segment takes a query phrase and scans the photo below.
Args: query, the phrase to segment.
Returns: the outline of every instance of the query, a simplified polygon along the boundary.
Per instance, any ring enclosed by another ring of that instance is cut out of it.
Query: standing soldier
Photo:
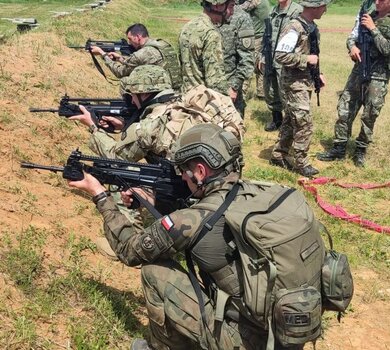
[[[355,63],[339,101],[337,108],[338,116],[335,126],[335,134],[333,148],[326,152],[318,154],[317,158],[322,161],[332,161],[345,158],[348,139],[351,135],[352,125],[360,108],[363,104],[363,112],[361,118],[361,129],[356,141],[356,147],[353,159],[355,165],[361,167],[365,165],[365,156],[368,145],[372,142],[373,131],[375,122],[384,104],[390,72],[389,68],[390,58],[390,0],[375,0],[375,7],[371,0],[363,2],[359,18],[352,32],[347,41],[347,45],[350,57]]]
[[[232,99],[236,108],[244,118],[245,102],[243,96],[243,85],[244,81],[250,78],[253,73],[254,65],[254,33],[252,21],[249,15],[238,6],[235,6],[234,13],[229,22],[224,24],[219,28],[222,38],[223,50],[224,54],[225,72],[229,86],[229,95]]]
[[[91,51],[94,55],[102,55],[106,65],[117,78],[122,78],[128,76],[136,67],[147,64],[161,66],[169,73],[172,83],[172,88],[179,91],[181,84],[181,74],[177,55],[174,49],[169,43],[162,39],[151,39],[147,29],[143,24],[137,23],[130,26],[126,31],[129,44],[135,49],[135,52],[126,58],[115,52],[106,53],[100,48],[96,46],[92,46]]]
[[[265,98],[264,97],[263,78],[263,73],[260,71],[259,66],[261,60],[262,42],[265,29],[265,25],[264,20],[269,16],[270,7],[269,0],[238,0],[241,4],[240,7],[250,14],[253,24],[255,32],[255,63],[256,85],[256,96],[261,99]],[[244,90],[248,89],[249,82],[248,79],[245,85]]]
[[[232,16],[234,9],[234,0],[205,0],[201,2],[203,9],[203,14],[184,25],[179,36],[179,55],[181,64],[183,83],[182,89],[184,93],[192,88],[202,84],[223,94],[228,95],[228,86],[224,69],[224,62],[221,36],[216,27],[226,22]]]
[[[279,129],[282,123],[283,116],[282,112],[283,110],[281,84],[281,65],[275,61],[275,51],[284,27],[291,21],[289,20],[296,18],[302,11],[302,6],[290,0],[278,0],[278,4],[273,7],[268,19],[266,19],[266,26],[263,41],[263,56],[262,61],[265,65],[263,70],[264,72],[264,88],[265,100],[269,109],[272,113],[272,121],[267,124],[264,129],[268,132],[275,131]]]
[[[290,22],[284,29],[277,47],[275,58],[277,62],[282,65],[282,71],[281,78],[286,114],[280,129],[279,139],[274,147],[270,161],[272,165],[278,166],[292,171],[293,167],[287,160],[290,148],[294,150],[295,170],[301,175],[311,177],[318,174],[318,170],[309,164],[308,152],[313,131],[313,122],[310,110],[310,101],[314,80],[313,69],[318,66],[319,56],[311,53],[314,48],[318,48],[318,42],[319,34],[314,19],[320,19],[325,12],[330,0],[305,0],[301,2],[303,9],[301,14]],[[324,87],[324,78],[320,74],[319,79]]]

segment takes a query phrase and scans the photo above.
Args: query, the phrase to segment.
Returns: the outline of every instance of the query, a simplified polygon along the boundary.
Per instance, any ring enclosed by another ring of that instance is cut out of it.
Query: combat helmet
[[[226,2],[230,0],[202,0],[201,2],[202,6],[205,2],[212,4],[213,5],[218,5],[226,3]]]
[[[311,8],[319,7],[324,5],[328,5],[331,1],[332,0],[304,0],[300,2],[300,5],[304,7],[313,7]]]
[[[190,160],[197,159],[203,159],[209,167],[214,170],[225,170],[225,174],[235,171],[239,171],[242,164],[242,159],[241,146],[239,140],[231,133],[214,124],[199,124],[191,128],[182,134],[177,141],[173,149],[173,156],[174,162],[179,168]]]
[[[168,73],[162,67],[155,65],[143,65],[137,67],[132,71],[130,75],[121,79],[120,89],[122,94],[129,94],[146,93],[157,92],[172,88],[171,80]]]

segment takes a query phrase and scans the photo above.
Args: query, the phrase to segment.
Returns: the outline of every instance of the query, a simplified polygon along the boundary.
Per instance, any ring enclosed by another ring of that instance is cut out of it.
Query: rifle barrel
[[[49,166],[37,164],[29,162],[21,162],[21,168],[33,169],[48,170],[54,172],[62,172],[64,171],[64,167],[54,166]]]
[[[50,108],[46,109],[34,108],[30,108],[29,111],[33,113],[40,112],[46,112],[57,113],[60,111],[57,109]]]

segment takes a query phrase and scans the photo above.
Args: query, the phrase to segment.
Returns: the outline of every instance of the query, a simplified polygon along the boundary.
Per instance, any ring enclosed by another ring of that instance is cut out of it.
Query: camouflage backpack
[[[177,55],[173,47],[169,43],[162,39],[157,39],[153,40],[149,40],[144,46],[150,46],[156,48],[161,54],[163,58],[163,68],[168,72],[171,79],[172,84],[172,88],[177,91],[179,91],[181,87],[182,83],[182,79],[180,65]]]
[[[244,316],[250,319],[261,328],[269,331],[267,349],[273,349],[275,336],[283,346],[299,344],[314,340],[321,335],[321,317],[322,313],[321,294],[321,271],[325,255],[325,248],[319,229],[319,223],[315,218],[302,193],[294,189],[276,185],[260,188],[255,193],[252,186],[243,182],[233,186],[220,208],[213,203],[204,201],[194,206],[214,211],[204,226],[210,229],[223,214],[234,238],[228,245],[233,249],[237,249],[241,260],[244,292],[240,299],[232,298],[231,301]],[[222,320],[217,309],[224,310],[228,297],[219,289],[216,304],[216,319]],[[201,234],[206,234],[208,230],[204,229]],[[232,202],[238,192],[237,200]]]

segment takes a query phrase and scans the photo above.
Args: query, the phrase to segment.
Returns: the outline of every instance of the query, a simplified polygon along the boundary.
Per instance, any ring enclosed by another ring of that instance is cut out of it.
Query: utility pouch
[[[329,250],[326,254],[324,263],[322,269],[322,290],[323,306],[325,310],[344,312],[347,308],[352,298],[354,289],[352,276],[348,260],[346,255],[337,252],[333,250]]]
[[[294,344],[302,344],[317,339],[321,334],[321,294],[317,289],[311,286],[303,286],[292,289],[281,289],[276,294],[273,319],[274,321],[275,336],[283,346],[288,346]]]

